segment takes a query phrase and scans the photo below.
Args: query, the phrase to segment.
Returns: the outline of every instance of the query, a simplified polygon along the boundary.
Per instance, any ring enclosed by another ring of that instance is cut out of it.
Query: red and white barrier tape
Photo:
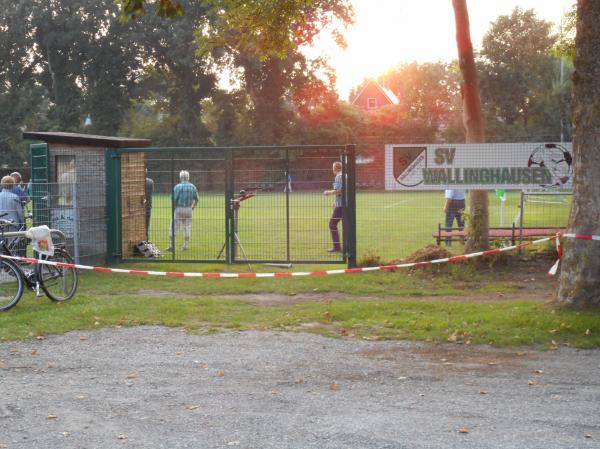
[[[157,276],[180,277],[234,278],[256,278],[279,277],[314,276],[354,273],[389,270],[394,269],[431,265],[462,260],[504,252],[557,239],[557,235],[508,247],[439,259],[428,261],[371,267],[352,268],[306,272],[282,272],[260,273],[230,273],[208,272],[170,272],[135,270],[91,266],[75,264],[71,264],[23,257],[9,256],[0,254],[0,257],[10,259],[23,261],[31,263],[42,264],[86,270],[105,272]]]
[[[550,269],[548,273],[550,276],[554,276],[557,272],[562,254],[562,249],[560,243],[560,237],[587,240],[593,240],[600,241],[600,235],[585,234],[577,233],[563,233],[565,234],[558,233],[556,240],[556,245],[558,258],[554,265]]]

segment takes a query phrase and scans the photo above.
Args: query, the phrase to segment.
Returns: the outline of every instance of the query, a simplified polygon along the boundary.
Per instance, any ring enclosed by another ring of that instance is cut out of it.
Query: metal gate
[[[162,257],[147,260],[185,262],[265,263],[346,263],[354,267],[356,259],[355,151],[353,145],[306,146],[156,148],[125,148],[108,150],[106,158],[109,243],[109,251],[123,261],[135,258],[135,243],[147,239],[162,251]],[[334,177],[332,166],[335,161],[342,162],[343,219],[339,226],[342,237],[343,252],[327,252],[332,245],[329,223],[335,197],[322,195],[325,190],[331,189]]]

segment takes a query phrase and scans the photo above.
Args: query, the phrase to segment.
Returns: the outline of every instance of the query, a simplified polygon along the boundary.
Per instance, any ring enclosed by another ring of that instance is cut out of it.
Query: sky
[[[330,42],[323,40],[308,54],[325,54],[329,56],[331,65],[337,72],[337,86],[341,99],[347,99],[350,89],[358,85],[365,77],[377,75],[402,62],[426,62],[449,61],[456,58],[455,26],[452,0],[352,0],[355,10],[355,23],[346,33],[348,48],[343,51],[334,47]],[[509,15],[517,5],[523,9],[534,9],[538,18],[554,22],[558,25],[564,13],[570,9],[576,0],[467,0],[470,19],[472,43],[475,49],[481,48],[482,37],[499,15]]]

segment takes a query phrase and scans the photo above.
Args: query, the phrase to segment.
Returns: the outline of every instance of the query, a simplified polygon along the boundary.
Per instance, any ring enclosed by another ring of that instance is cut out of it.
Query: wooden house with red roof
[[[398,105],[399,101],[395,94],[390,90],[381,86],[376,80],[369,80],[361,89],[354,98],[351,103],[358,106],[365,111],[375,110],[388,105]]]

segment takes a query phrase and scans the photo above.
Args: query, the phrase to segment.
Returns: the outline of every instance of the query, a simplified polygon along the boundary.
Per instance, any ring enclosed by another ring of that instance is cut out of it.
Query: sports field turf
[[[263,192],[240,204],[237,235],[249,260],[288,260],[341,261],[341,255],[326,252],[331,245],[328,223],[332,208],[333,197],[324,197],[321,192],[291,192],[288,197],[284,192]],[[369,253],[380,256],[382,262],[403,258],[425,245],[435,243],[432,233],[436,231],[439,223],[444,224],[444,192],[357,192],[357,252],[359,258]],[[187,251],[182,251],[183,238],[181,231],[177,237],[174,254],[165,252],[163,259],[190,260],[216,260],[225,242],[225,197],[222,193],[200,192],[200,205],[194,210],[190,247]],[[524,209],[524,226],[566,226],[572,197],[564,195],[529,196]],[[170,195],[154,194],[150,238],[161,250],[167,249],[171,214]],[[519,223],[520,192],[508,192],[504,208],[504,226],[510,227],[514,220]],[[501,200],[490,191],[490,226],[500,226]],[[238,260],[245,260],[244,254],[238,246]],[[461,251],[463,247],[455,242],[454,250]]]

